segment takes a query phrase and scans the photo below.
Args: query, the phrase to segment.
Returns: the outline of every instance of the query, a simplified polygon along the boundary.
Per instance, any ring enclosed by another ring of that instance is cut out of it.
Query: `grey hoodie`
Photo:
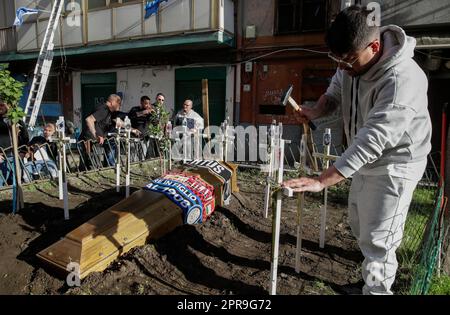
[[[345,71],[338,69],[331,82],[326,94],[342,106],[343,118],[347,140],[350,145],[334,165],[341,174],[347,178],[358,172],[364,175],[388,175],[415,180],[419,180],[423,174],[431,147],[431,122],[428,110],[428,100],[427,96],[428,82],[425,74],[413,59],[416,42],[414,38],[407,36],[400,27],[392,25],[381,28],[381,35],[384,47],[382,56],[378,62],[370,68],[368,72],[358,77],[352,78]]]

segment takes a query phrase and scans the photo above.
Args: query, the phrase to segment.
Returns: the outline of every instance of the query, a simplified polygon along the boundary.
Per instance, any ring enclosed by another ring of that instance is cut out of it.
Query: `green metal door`
[[[191,99],[193,102],[193,109],[203,117],[202,92],[202,79],[208,79],[209,109],[209,125],[219,126],[225,120],[226,96],[226,67],[212,67],[210,68],[190,68],[178,69],[176,70],[175,99],[175,110],[176,112],[180,110],[185,99]]]
[[[104,73],[100,74],[82,74],[81,80],[82,88],[82,126],[84,130],[85,124],[85,118],[92,113],[97,106],[104,103],[107,99],[110,94],[116,93],[116,73]]]

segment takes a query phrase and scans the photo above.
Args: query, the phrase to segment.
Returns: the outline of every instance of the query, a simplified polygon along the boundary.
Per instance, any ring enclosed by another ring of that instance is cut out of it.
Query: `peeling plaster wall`
[[[117,92],[123,92],[123,98],[121,111],[128,112],[132,107],[140,105],[140,97],[147,94],[154,103],[157,92],[162,92],[166,98],[165,104],[168,111],[173,111],[175,95],[175,72],[173,68],[164,66],[165,67],[122,69],[112,69],[89,71],[84,71],[83,73],[95,73],[116,72],[117,76]],[[74,117],[74,122],[77,127],[81,128],[81,113],[82,103],[81,94],[82,88],[81,83],[81,72],[72,72],[73,84],[73,95]]]
[[[140,98],[145,95],[149,96],[153,104],[156,98],[156,94],[160,92],[164,94],[166,98],[165,105],[169,111],[173,111],[175,95],[175,72],[173,68],[169,67],[158,67],[156,68],[126,69],[121,69],[117,71],[117,91],[124,94],[121,110],[126,112],[130,110],[132,107],[140,105]]]
[[[175,68],[168,66],[162,66],[153,68],[109,69],[92,71],[72,72],[73,88],[73,100],[74,124],[81,129],[81,115],[82,101],[81,94],[82,90],[81,81],[81,73],[95,73],[116,72],[117,76],[117,92],[123,92],[123,98],[121,111],[127,112],[133,107],[139,105],[141,96],[145,95],[149,96],[153,103],[158,92],[162,92],[165,96],[165,103],[166,109],[173,112],[175,106],[174,102],[175,98]],[[226,83],[226,112],[228,117],[232,120],[234,115],[233,110],[233,105],[234,71],[232,67],[228,67]]]

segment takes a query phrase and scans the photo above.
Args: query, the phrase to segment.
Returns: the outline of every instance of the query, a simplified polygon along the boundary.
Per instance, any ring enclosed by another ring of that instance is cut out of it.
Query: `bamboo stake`
[[[14,187],[13,195],[14,193],[13,204],[13,213],[15,214],[20,210],[24,208],[24,201],[22,185],[21,178],[21,174],[20,161],[18,149],[18,128],[17,124],[12,124],[11,128],[14,160],[14,175],[13,173],[14,179]]]

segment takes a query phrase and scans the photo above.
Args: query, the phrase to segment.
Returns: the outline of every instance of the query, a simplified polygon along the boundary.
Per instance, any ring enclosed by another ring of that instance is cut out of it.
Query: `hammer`
[[[300,112],[301,110],[300,106],[299,106],[291,96],[291,94],[293,90],[293,85],[291,84],[287,90],[285,92],[282,97],[282,105],[285,106],[286,106],[288,102],[294,109],[296,111]],[[317,128],[313,122],[309,121],[308,124],[313,131],[315,131]]]

